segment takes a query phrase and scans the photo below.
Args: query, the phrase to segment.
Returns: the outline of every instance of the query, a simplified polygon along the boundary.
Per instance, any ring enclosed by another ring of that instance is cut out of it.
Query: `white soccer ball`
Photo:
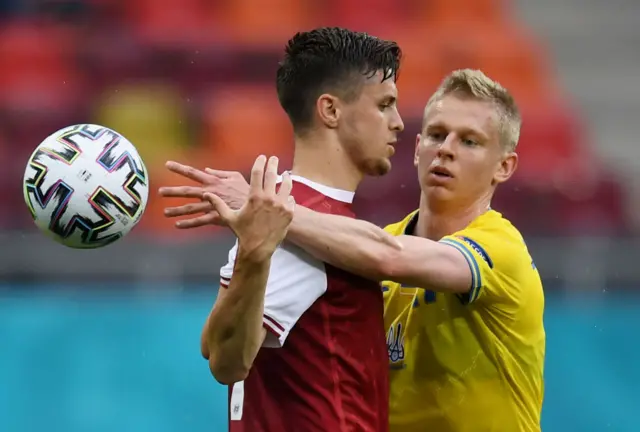
[[[24,195],[26,203],[38,228],[60,243],[73,248],[99,248],[112,243],[126,235],[139,221],[146,207],[149,192],[148,173],[134,145],[121,135],[106,127],[89,124],[81,124],[62,129],[47,137],[36,149],[28,161],[24,177]]]

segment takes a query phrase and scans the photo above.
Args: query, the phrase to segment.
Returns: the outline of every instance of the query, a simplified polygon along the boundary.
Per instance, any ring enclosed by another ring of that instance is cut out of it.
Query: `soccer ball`
[[[134,145],[118,133],[106,127],[89,124],[81,124],[62,129],[47,137],[36,149],[28,161],[23,181],[25,201],[38,228],[57,241],[69,247],[89,249],[102,247],[112,243],[124,236],[138,223],[146,207],[149,192],[147,171]]]

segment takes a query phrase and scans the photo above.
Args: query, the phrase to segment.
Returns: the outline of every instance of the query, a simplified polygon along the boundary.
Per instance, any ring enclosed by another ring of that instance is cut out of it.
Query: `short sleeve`
[[[327,278],[324,264],[299,248],[288,243],[283,243],[273,255],[266,289],[263,320],[263,324],[268,334],[262,346],[276,348],[283,346],[289,333],[306,310],[321,296],[327,291]],[[230,251],[227,264],[220,269],[220,283],[222,288],[227,288],[232,279],[237,250],[237,242]]]
[[[466,260],[471,272],[472,280],[469,292],[459,296],[463,303],[474,303],[480,299],[504,301],[517,301],[518,293],[518,283],[513,283],[521,279],[522,271],[531,270],[531,260],[524,244],[516,242],[499,232],[478,228],[462,230],[454,235],[444,237],[440,242],[455,248],[460,251]]]

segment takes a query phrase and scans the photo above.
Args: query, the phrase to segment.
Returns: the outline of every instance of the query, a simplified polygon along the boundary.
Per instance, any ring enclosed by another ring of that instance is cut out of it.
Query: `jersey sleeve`
[[[518,302],[519,294],[519,285],[513,282],[521,279],[522,273],[532,268],[531,259],[524,244],[515,242],[498,231],[479,228],[469,228],[452,235],[444,237],[440,242],[455,248],[460,251],[466,260],[471,272],[472,280],[469,292],[459,296],[463,303],[473,303],[479,300],[506,302]]]
[[[280,246],[272,256],[270,271],[266,287],[263,320],[263,325],[267,331],[267,335],[263,344],[264,347],[277,348],[283,346],[289,333],[303,313],[321,296],[327,291],[327,279],[324,264],[311,256],[296,246],[287,243]],[[236,258],[237,242],[229,252],[228,263],[220,269],[220,284],[223,289],[227,288],[232,278]]]

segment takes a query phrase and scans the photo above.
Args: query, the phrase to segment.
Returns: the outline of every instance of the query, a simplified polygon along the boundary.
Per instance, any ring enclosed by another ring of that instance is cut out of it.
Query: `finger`
[[[187,165],[181,164],[177,162],[172,161],[168,161],[165,165],[167,169],[175,173],[200,183],[206,183],[208,180],[208,175],[202,171]]]
[[[166,197],[171,197],[194,198],[201,198],[204,191],[204,189],[200,187],[192,186],[180,186],[178,187],[163,187],[159,188],[159,192],[161,196]]]
[[[175,223],[176,228],[181,229],[186,229],[195,228],[207,225],[215,225],[220,223],[220,216],[216,213],[211,213],[204,215],[189,219],[180,220]]]
[[[294,197],[292,196],[288,196],[287,201],[287,207],[289,210],[294,211],[296,206],[296,202]]]
[[[210,202],[206,201],[204,202],[187,204],[182,206],[172,207],[165,208],[164,213],[165,217],[176,217],[204,213],[211,211],[213,208]]]
[[[233,172],[234,171],[228,171],[212,169],[207,167],[204,171],[208,174],[221,178],[226,178],[230,177]]]
[[[218,196],[211,193],[205,193],[202,198],[207,201],[211,204],[213,208],[220,216],[220,217],[226,221],[233,217],[234,211],[230,209],[226,203],[220,198]]]
[[[263,190],[263,183],[266,158],[264,155],[260,155],[255,161],[251,171],[250,188],[250,193],[255,193],[259,192]]]
[[[277,174],[279,159],[275,156],[271,156],[267,163],[266,170],[264,176],[264,191],[268,194],[272,195],[275,194],[275,186],[276,188],[278,174]]]
[[[278,192],[278,196],[283,197],[289,197],[292,189],[292,180],[289,172],[284,172],[282,178],[282,182],[280,185],[279,191]]]

